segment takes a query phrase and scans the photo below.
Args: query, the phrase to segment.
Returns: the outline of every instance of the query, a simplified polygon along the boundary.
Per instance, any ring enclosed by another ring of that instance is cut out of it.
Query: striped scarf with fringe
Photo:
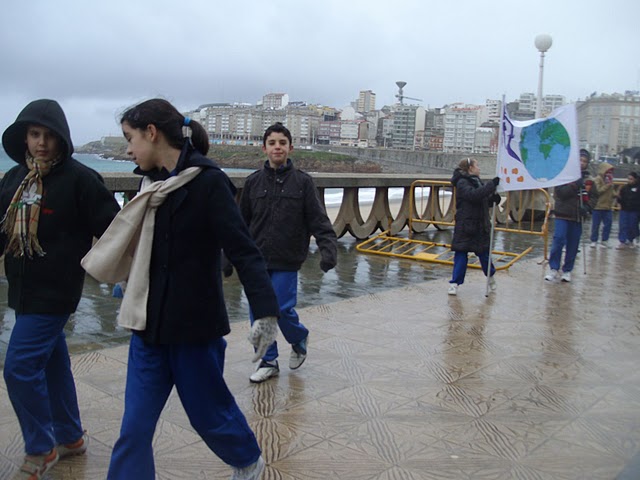
[[[31,156],[27,150],[25,157],[25,162],[30,171],[25,177],[16,191],[1,223],[1,232],[7,235],[8,241],[6,251],[17,257],[27,256],[30,260],[35,255],[44,257],[45,253],[39,243],[37,235],[43,190],[43,184],[42,180],[60,160],[59,156],[51,160],[45,161],[39,160]]]

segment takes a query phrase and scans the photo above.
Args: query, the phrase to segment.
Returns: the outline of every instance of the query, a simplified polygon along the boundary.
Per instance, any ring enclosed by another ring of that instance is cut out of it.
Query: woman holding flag
[[[448,291],[448,295],[457,295],[458,286],[464,283],[468,261],[468,253],[473,252],[478,256],[484,273],[490,277],[489,286],[493,291],[497,287],[494,279],[495,269],[492,263],[489,270],[490,238],[491,226],[489,208],[500,201],[500,195],[495,192],[499,182],[499,177],[495,177],[490,181],[483,183],[480,178],[480,168],[477,160],[473,158],[467,158],[462,160],[454,171],[451,183],[456,189],[455,195],[456,203],[455,225],[451,249],[454,253],[454,264],[452,277]]]

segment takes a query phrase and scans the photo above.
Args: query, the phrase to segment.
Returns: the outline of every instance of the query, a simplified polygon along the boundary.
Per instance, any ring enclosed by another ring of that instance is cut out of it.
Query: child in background
[[[636,172],[631,172],[627,178],[627,184],[622,186],[616,198],[621,208],[619,216],[619,244],[616,248],[621,249],[635,247],[634,241],[640,234],[638,226],[640,218],[640,185],[639,181],[640,175]]]
[[[612,210],[614,201],[613,174],[613,166],[603,161],[598,168],[598,174],[595,178],[592,188],[596,190],[597,196],[597,202],[592,212],[591,242],[590,247],[594,248],[598,246],[598,241],[600,225],[603,224],[600,248],[609,248],[608,241],[610,234],[612,224],[613,214]]]
[[[330,221],[320,200],[317,189],[310,175],[296,168],[288,155],[293,149],[291,132],[282,124],[277,123],[268,127],[263,136],[263,151],[267,157],[263,168],[253,173],[246,179],[240,203],[242,214],[256,243],[264,256],[280,308],[279,326],[286,340],[292,347],[289,360],[289,369],[298,369],[306,359],[309,331],[300,321],[296,310],[298,273],[308,254],[310,237],[314,235],[321,255],[320,267],[324,273],[334,268],[337,262],[337,238]],[[279,374],[277,343],[273,342],[263,356],[258,368],[250,377],[251,383],[260,383]],[[251,309],[250,322],[255,325],[256,312]]]

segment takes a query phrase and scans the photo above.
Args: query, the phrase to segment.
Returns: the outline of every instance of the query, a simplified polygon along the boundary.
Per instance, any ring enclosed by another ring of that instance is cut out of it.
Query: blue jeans
[[[245,467],[257,461],[261,452],[254,435],[223,378],[223,373],[226,342],[223,338],[200,344],[149,345],[134,333],[131,338],[128,362],[124,414],[119,438],[114,446],[107,478],[122,480],[155,480],[155,475],[152,442],[157,422],[174,385],[191,424],[209,448],[224,462],[235,467]]]
[[[452,279],[449,283],[461,285],[464,281],[466,274],[468,262],[468,252],[455,251],[454,256],[454,263]],[[489,251],[477,254],[477,255],[481,263],[482,271],[486,274],[488,269],[489,257]],[[491,271],[490,276],[495,275],[495,268],[492,262],[491,264]]]
[[[619,233],[618,238],[621,243],[627,243],[632,242],[635,238],[639,236],[638,227],[639,218],[640,218],[639,212],[633,211],[621,210],[619,214]]]
[[[83,435],[74,380],[72,375],[68,350],[63,329],[70,315],[34,314],[16,314],[16,322],[11,335],[5,360],[4,375],[9,397],[20,424],[27,454],[36,455],[48,452],[58,444],[66,444],[75,442]]]
[[[591,242],[597,242],[600,224],[601,223],[603,224],[602,235],[602,241],[604,242],[608,241],[610,234],[612,223],[613,214],[611,210],[592,210],[592,217],[591,236],[590,238]]]
[[[579,222],[556,218],[555,223],[554,232],[549,260],[549,265],[552,270],[560,270],[561,259],[563,248],[566,248],[564,263],[562,267],[562,272],[570,272],[573,270],[576,256],[578,251],[582,230],[582,224]]]
[[[294,345],[305,339],[309,334],[308,329],[300,322],[299,317],[295,309],[297,299],[298,271],[288,271],[270,270],[269,273],[275,294],[279,305],[280,315],[278,322],[279,327],[285,339],[289,344]],[[268,348],[262,359],[265,361],[274,361],[278,356],[277,342],[275,340]],[[250,312],[250,319],[252,325],[254,321],[253,312]]]

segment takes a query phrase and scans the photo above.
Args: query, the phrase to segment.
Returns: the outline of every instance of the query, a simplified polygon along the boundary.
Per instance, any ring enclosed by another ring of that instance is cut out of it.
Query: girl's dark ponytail
[[[134,106],[126,110],[121,117],[121,123],[127,122],[132,128],[145,130],[149,124],[155,125],[157,129],[163,133],[170,145],[178,150],[182,149],[189,136],[183,131],[183,127],[190,129],[190,136],[193,147],[205,156],[208,152],[209,148],[208,134],[202,125],[198,122],[183,116],[171,103],[163,99],[151,99]]]

